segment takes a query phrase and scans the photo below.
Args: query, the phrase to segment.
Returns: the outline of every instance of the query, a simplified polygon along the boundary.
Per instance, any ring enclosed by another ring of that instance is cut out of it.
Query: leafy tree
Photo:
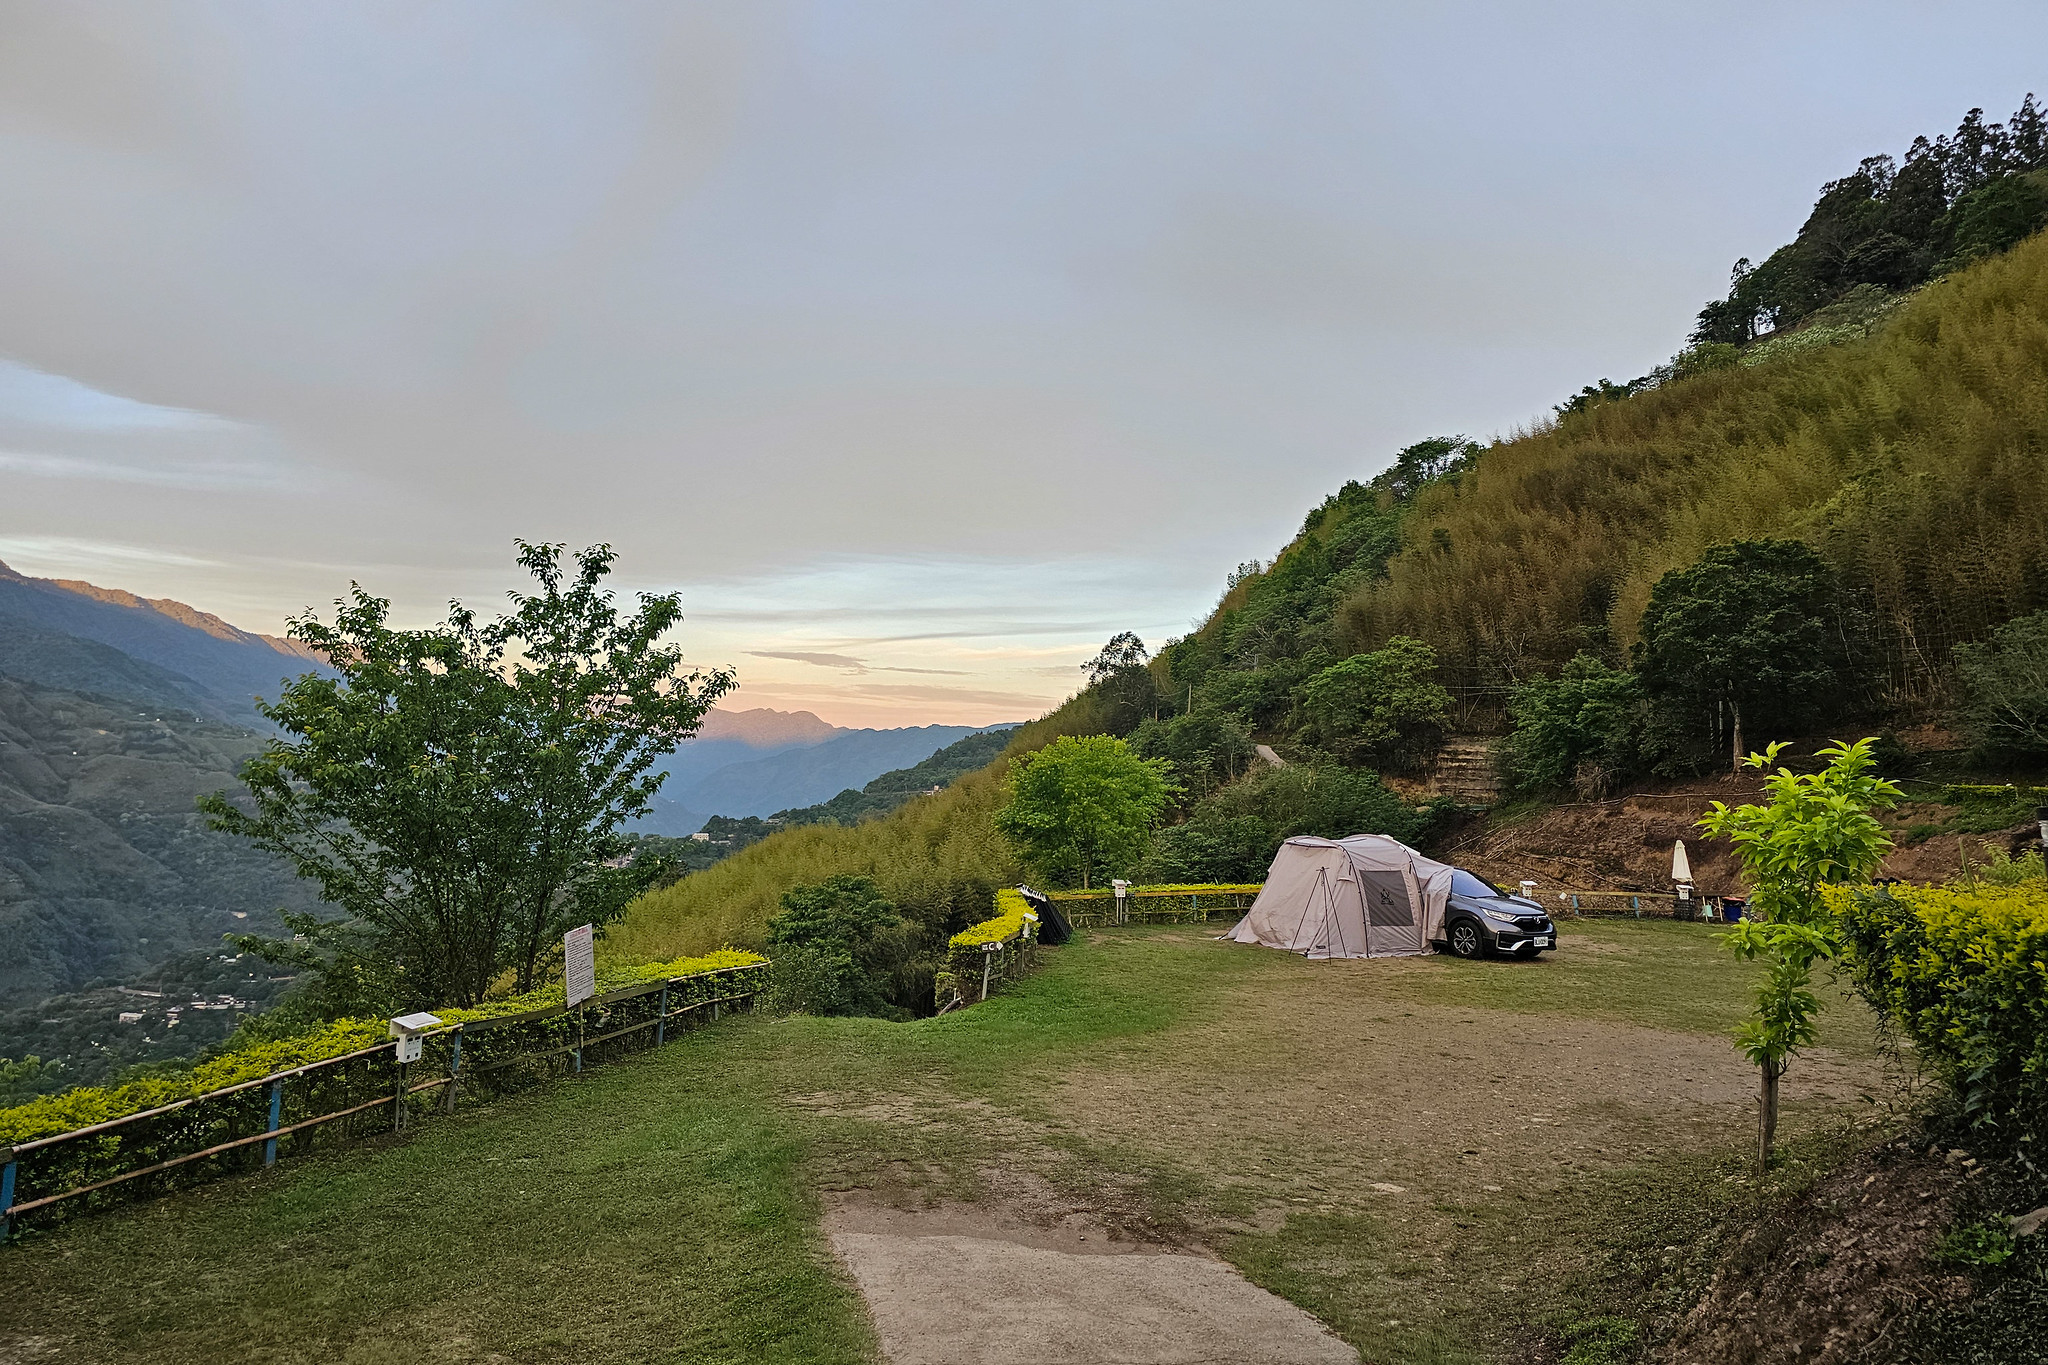
[[[1164,758],[1141,758],[1120,738],[1098,736],[1063,736],[1049,746],[1015,760],[1009,777],[1006,804],[995,814],[995,825],[1029,861],[1054,878],[1078,877],[1084,889],[1098,872],[1122,867],[1143,851],[1147,835],[1178,789],[1168,779],[1171,766]]]
[[[1156,714],[1159,704],[1157,688],[1148,666],[1148,653],[1141,639],[1131,632],[1122,632],[1111,639],[1095,657],[1082,665],[1089,689],[1100,700],[1105,710],[1103,726],[1114,734],[1127,734],[1142,721]]]
[[[1254,758],[1254,747],[1248,732],[1230,715],[1209,710],[1170,718],[1147,720],[1128,738],[1133,750],[1143,757],[1167,759],[1173,766],[1173,771],[1182,786],[1199,797],[1240,776]]]
[[[1981,755],[2014,758],[2048,756],[2048,611],[2039,611],[2002,625],[1986,642],[1958,646],[1953,655],[1965,696],[1958,715]]]
[[[489,626],[457,603],[442,626],[402,631],[389,625],[389,603],[355,586],[330,626],[309,614],[292,622],[292,637],[318,650],[335,674],[302,676],[262,711],[283,732],[243,769],[254,811],[217,792],[199,802],[213,828],[237,833],[282,856],[344,913],[337,921],[287,914],[295,942],[238,937],[239,947],[310,972],[322,1011],[475,1003],[508,966],[530,987],[553,935],[584,920],[602,924],[646,884],[653,865],[607,867],[631,849],[619,826],[644,810],[664,775],[646,772],[653,759],[686,736],[731,681],[729,673],[683,673],[679,649],[656,643],[680,618],[675,596],[643,597],[639,612],[622,623],[601,587],[612,553],[603,546],[579,555],[573,581],[560,574],[559,547],[521,545],[521,560],[542,586]]]
[[[1300,705],[1314,739],[1332,752],[1346,757],[1368,759],[1396,769],[1411,766],[1439,749],[1451,707],[1450,694],[1433,679],[1437,664],[1434,648],[1412,637],[1396,636],[1379,650],[1353,656],[1324,669],[1308,680]]]
[[[1711,548],[1693,565],[1668,572],[1653,586],[1633,657],[1636,670],[1647,692],[1719,722],[1724,712],[1729,716],[1734,770],[1742,767],[1744,722],[1797,727],[1819,718],[1841,681],[1836,638],[1829,627],[1836,610],[1835,577],[1816,552],[1802,542],[1778,539],[1736,542]]]
[[[1646,758],[1647,701],[1635,676],[1584,652],[1571,659],[1555,678],[1539,678],[1516,688],[1508,707],[1513,728],[1504,748],[1504,763],[1516,788],[1537,792],[1574,788],[1590,797],[1604,796],[1611,785],[1641,769]]]
[[[533,988],[546,950],[576,924],[609,922],[649,884],[649,869],[614,865],[632,849],[623,826],[647,811],[666,774],[650,771],[654,762],[693,734],[715,699],[733,686],[731,673],[686,670],[680,645],[661,642],[683,619],[678,596],[641,594],[637,611],[623,616],[604,583],[616,555],[604,544],[576,554],[572,570],[563,563],[563,545],[519,543],[519,562],[536,580],[538,591],[511,595],[515,609],[483,632],[510,684],[514,746],[501,756],[513,785],[506,794],[526,816],[512,929],[520,990]]]
[[[1262,880],[1282,840],[1299,834],[1339,837],[1359,833],[1383,833],[1411,844],[1423,844],[1452,807],[1448,797],[1417,809],[1388,788],[1376,773],[1324,764],[1291,764],[1283,768],[1263,768],[1246,779],[1222,788],[1198,804],[1185,822],[1159,829],[1134,875],[1147,883]]]
[[[1819,773],[1799,776],[1782,767],[1765,779],[1769,803],[1730,808],[1718,800],[1698,823],[1711,835],[1732,841],[1752,894],[1750,915],[1722,938],[1741,959],[1765,962],[1768,972],[1756,995],[1756,1012],[1736,1031],[1737,1046],[1760,1073],[1758,1162],[1768,1165],[1778,1116],[1779,1082],[1793,1054],[1813,1041],[1819,1002],[1810,988],[1812,967],[1839,951],[1838,934],[1822,899],[1823,887],[1868,882],[1893,844],[1873,811],[1890,808],[1902,798],[1899,788],[1875,775],[1872,738],[1822,748],[1828,766]],[[1775,763],[1785,744],[1774,743],[1745,762],[1762,770]]]
[[[1952,252],[1944,267],[1957,268],[1979,258],[2003,252],[2048,225],[2048,176],[2038,173],[2002,176],[1970,192],[1957,202],[1945,220]]]
[[[767,937],[775,967],[777,995],[786,1008],[819,1015],[882,1014],[889,1008],[877,981],[885,966],[885,932],[903,923],[897,909],[869,876],[840,874],[815,884],[796,886],[780,897],[781,912],[767,922]]]

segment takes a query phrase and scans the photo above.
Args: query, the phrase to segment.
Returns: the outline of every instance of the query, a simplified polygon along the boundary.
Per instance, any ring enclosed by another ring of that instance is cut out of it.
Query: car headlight
[[[1483,913],[1496,925],[1518,929],[1522,927],[1518,922],[1518,917],[1515,913],[1503,912],[1490,909],[1486,909]]]

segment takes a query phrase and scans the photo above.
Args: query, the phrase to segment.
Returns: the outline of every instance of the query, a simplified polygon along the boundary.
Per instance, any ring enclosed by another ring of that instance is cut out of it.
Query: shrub
[[[1122,868],[1143,851],[1150,831],[1178,788],[1166,780],[1170,766],[1165,759],[1141,758],[1120,738],[1064,736],[1042,749],[1015,759],[1007,785],[1008,800],[995,815],[994,826],[1048,877],[1057,880],[1078,879],[1085,888],[1096,876]]]
[[[2000,1129],[2016,1140],[2039,1133],[2048,1116],[2048,882],[2033,880],[2009,885],[1973,884],[1936,888],[1837,889],[1830,892],[1858,990],[1945,1078],[1974,1124]]]
[[[1281,841],[1296,835],[1339,837],[1359,833],[1383,833],[1413,845],[1427,840],[1452,805],[1444,798],[1420,808],[1408,804],[1373,772],[1326,765],[1295,764],[1281,769],[1268,768],[1223,789],[1197,805],[1186,822],[1157,831],[1146,854],[1133,869],[1133,878],[1144,883],[1236,883],[1262,880]]]
[[[2001,758],[2048,755],[2048,611],[2038,611],[2002,625],[1985,643],[1959,645],[1953,653],[1965,696],[1958,717],[1982,757]]]
[[[884,1015],[892,1012],[883,988],[885,979],[910,956],[915,942],[887,932],[903,924],[894,904],[884,898],[872,877],[841,874],[817,883],[793,888],[781,897],[782,912],[769,921],[767,935],[776,962],[770,1002],[783,1010],[825,1015]]]
[[[1513,729],[1503,749],[1503,765],[1512,786],[1526,792],[1553,792],[1577,786],[1588,797],[1605,796],[1605,788],[1641,770],[1647,762],[1647,703],[1635,676],[1584,653],[1573,658],[1555,678],[1539,678],[1516,689],[1509,706]]]
[[[1353,759],[1370,759],[1400,771],[1427,759],[1440,749],[1451,706],[1450,694],[1433,679],[1437,664],[1435,650],[1413,637],[1397,636],[1379,650],[1353,656],[1325,668],[1308,680],[1301,707],[1313,737],[1332,752]]]
[[[1240,777],[1255,756],[1251,736],[1234,717],[1226,713],[1203,711],[1164,719],[1147,720],[1129,738],[1130,747],[1142,757],[1168,760],[1180,785],[1197,797],[1206,795],[1220,785]]]
[[[109,1087],[82,1087],[0,1111],[0,1144],[20,1143],[103,1122],[296,1067],[357,1051],[389,1041],[386,1020],[342,1019],[293,1037],[273,1038],[236,1033],[217,1054],[180,1073],[153,1076]],[[673,978],[762,962],[758,954],[725,950],[707,956],[626,967],[601,967],[596,983],[600,994]],[[557,983],[522,995],[491,1000],[469,1009],[447,1008],[436,1011],[445,1023],[453,1024],[564,1006],[565,988]]]

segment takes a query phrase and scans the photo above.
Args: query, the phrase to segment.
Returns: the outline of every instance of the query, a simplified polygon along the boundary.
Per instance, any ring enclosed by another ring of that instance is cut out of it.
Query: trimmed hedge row
[[[0,1147],[53,1136],[375,1046],[388,1040],[387,1020],[342,1019],[297,1037],[257,1043],[202,1062],[175,1076],[153,1077],[111,1087],[82,1087],[0,1110]],[[677,977],[766,961],[755,953],[723,950],[706,956],[602,970],[597,977],[600,994]],[[564,1006],[565,988],[559,983],[520,996],[489,1001],[475,1008],[435,1011],[446,1024],[458,1024]]]
[[[2048,883],[2036,881],[2010,886],[1835,888],[1827,893],[1850,951],[1846,954],[1860,992],[1942,1073],[1975,1123],[2012,1128],[2015,1139],[2048,1129]]]

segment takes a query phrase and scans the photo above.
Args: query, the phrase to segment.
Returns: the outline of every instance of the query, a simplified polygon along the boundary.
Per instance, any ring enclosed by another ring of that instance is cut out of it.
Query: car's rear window
[[[1501,898],[1504,893],[1484,880],[1462,869],[1453,869],[1452,892],[1457,895],[1480,898]]]

